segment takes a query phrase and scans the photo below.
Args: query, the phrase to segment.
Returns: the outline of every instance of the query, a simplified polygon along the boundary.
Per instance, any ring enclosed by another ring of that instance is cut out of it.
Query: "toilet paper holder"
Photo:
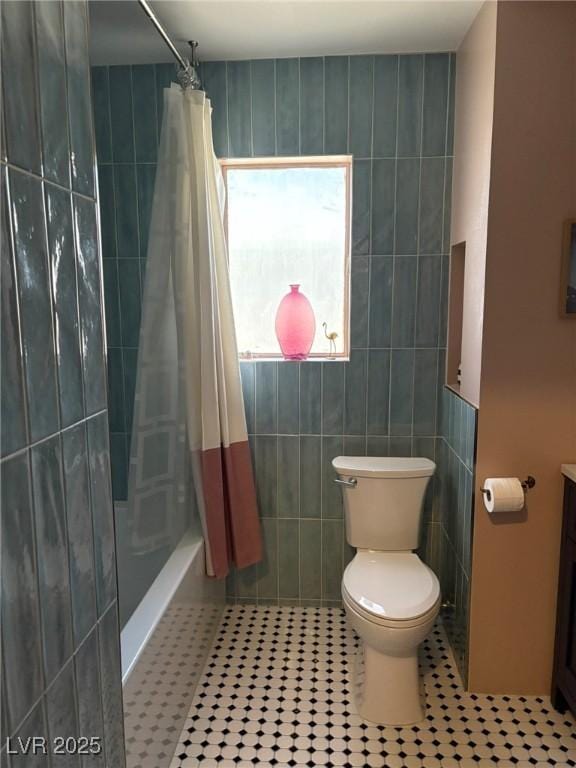
[[[535,477],[528,475],[524,481],[521,481],[521,485],[525,493],[530,489],[534,487],[536,483]],[[482,487],[480,490],[486,497],[489,502],[491,498],[491,493],[490,489]]]

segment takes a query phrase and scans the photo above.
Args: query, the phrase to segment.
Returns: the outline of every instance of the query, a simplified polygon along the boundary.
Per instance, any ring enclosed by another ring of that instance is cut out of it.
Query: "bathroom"
[[[576,48],[576,3],[457,0],[450,2],[146,0],[2,0],[1,251],[1,590],[0,767],[179,768],[237,765],[465,768],[476,765],[576,767]]]

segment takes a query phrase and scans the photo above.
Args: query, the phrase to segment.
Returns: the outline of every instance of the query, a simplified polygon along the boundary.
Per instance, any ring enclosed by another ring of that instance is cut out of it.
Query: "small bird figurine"
[[[329,349],[329,353],[331,357],[335,356],[336,352],[336,345],[335,341],[338,337],[338,333],[334,332],[328,333],[327,330],[327,323],[325,322],[322,324],[324,329],[324,333],[326,337],[329,341],[330,346]]]

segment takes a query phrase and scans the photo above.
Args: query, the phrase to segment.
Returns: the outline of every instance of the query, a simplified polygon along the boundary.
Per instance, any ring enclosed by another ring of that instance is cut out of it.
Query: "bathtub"
[[[127,768],[144,764],[164,768],[170,765],[179,737],[223,611],[225,599],[224,582],[205,577],[204,539],[190,530],[182,538],[121,631],[121,650]]]

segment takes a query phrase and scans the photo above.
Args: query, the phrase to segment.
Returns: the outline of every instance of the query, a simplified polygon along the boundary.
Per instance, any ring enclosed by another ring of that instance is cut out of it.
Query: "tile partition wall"
[[[429,527],[429,563],[441,577],[443,588],[443,599],[454,606],[444,612],[444,623],[454,653],[455,659],[465,684],[467,680],[469,609],[473,523],[477,410],[452,390],[445,388],[442,394],[441,421],[442,439],[437,443],[438,485],[438,515]]]
[[[2,433],[1,449],[2,523],[2,736],[94,736],[101,740],[105,757],[86,758],[83,764],[122,768],[124,757],[113,521],[111,495],[94,148],[88,62],[87,7],[84,2],[2,2],[2,74],[3,86],[1,187],[2,265]],[[7,755],[0,753],[10,766],[43,766],[48,758],[42,755]],[[79,757],[69,756],[65,765],[79,766]]]
[[[440,557],[449,558],[457,550],[452,518],[443,514],[441,499],[443,455],[449,449],[442,415],[451,395],[441,396],[445,354],[452,145],[454,55],[447,55],[367,56],[205,63],[202,67],[204,86],[213,103],[213,132],[218,156],[251,156],[352,153],[354,157],[352,289],[352,354],[350,362],[247,362],[241,367],[267,552],[265,564],[229,578],[229,598],[243,601],[319,603],[338,602],[341,573],[351,553],[345,542],[340,494],[332,482],[330,459],[338,453],[426,455],[439,461],[439,470],[427,498],[424,550],[443,577],[445,595],[455,603],[456,574]],[[124,497],[142,281],[162,104],[161,89],[174,78],[174,66],[167,64],[93,68],[93,81],[102,219],[109,362],[110,417],[116,498]]]

